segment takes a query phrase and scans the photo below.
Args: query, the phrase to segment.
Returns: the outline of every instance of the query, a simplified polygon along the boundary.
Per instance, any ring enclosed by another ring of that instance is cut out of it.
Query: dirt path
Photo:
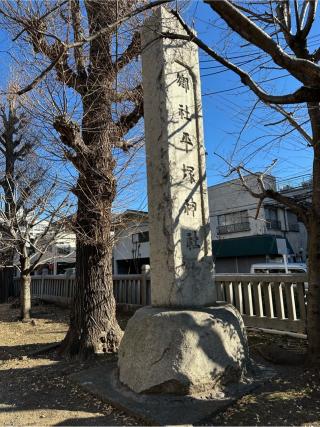
[[[25,357],[32,352],[51,343],[62,341],[67,329],[67,311],[51,305],[34,307],[35,325],[17,322],[18,311],[3,304],[0,307],[0,425],[139,425],[144,423],[126,415],[82,390],[70,382],[68,378],[69,374],[102,362],[99,358],[87,364],[69,363],[59,360],[54,351],[38,356]],[[277,375],[254,393],[244,397],[221,414],[210,418],[201,424],[212,425],[320,425],[320,370],[309,370],[303,367],[274,365]],[[305,342],[277,336],[250,332],[249,337],[251,353],[257,361],[260,357],[256,350],[262,345],[268,349],[275,345],[280,345],[300,353],[304,350]],[[118,318],[123,328],[128,317],[122,316]]]
[[[86,366],[58,360],[54,352],[41,357],[26,357],[27,354],[51,343],[60,341],[65,335],[67,328],[67,311],[50,305],[34,307],[35,326],[15,321],[18,315],[18,310],[9,309],[9,305],[0,305],[0,425],[133,425],[139,422],[116,410],[109,405],[101,402],[90,394],[84,392],[68,380],[68,375],[79,370],[85,369]]]

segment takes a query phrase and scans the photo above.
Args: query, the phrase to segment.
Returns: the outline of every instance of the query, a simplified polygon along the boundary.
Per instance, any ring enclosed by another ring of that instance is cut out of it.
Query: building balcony
[[[243,222],[239,223],[225,225],[221,225],[217,227],[217,232],[219,235],[222,234],[236,233],[238,232],[249,231],[250,229],[250,223],[248,222]]]
[[[266,228],[269,230],[281,230],[281,221],[275,220],[266,220]]]

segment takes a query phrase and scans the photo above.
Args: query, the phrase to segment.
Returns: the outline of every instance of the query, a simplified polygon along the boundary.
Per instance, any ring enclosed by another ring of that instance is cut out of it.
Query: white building
[[[258,200],[249,193],[241,184],[238,178],[231,181],[209,187],[208,191],[211,226],[213,241],[213,250],[216,267],[216,272],[249,272],[251,264],[259,262],[281,261],[286,251],[292,261],[305,261],[307,254],[307,233],[305,227],[291,210],[280,204],[270,199],[265,199],[257,212]],[[301,186],[294,188],[289,188],[281,191],[289,196],[303,197],[310,196],[309,188]],[[272,176],[266,176],[264,185],[276,190],[276,179]],[[258,192],[256,177],[246,178],[248,186]]]
[[[130,274],[140,273],[142,265],[146,264],[150,264],[150,260],[149,256],[150,250],[149,242],[148,219],[147,213],[142,211],[128,210],[123,213],[119,218],[118,224],[115,228],[115,242],[113,252],[113,270],[114,274]]]
[[[60,233],[55,241],[48,250],[41,260],[41,264],[37,270],[36,274],[40,274],[44,273],[56,275],[59,274],[64,274],[67,269],[75,268],[76,258],[76,237],[74,233],[66,231],[67,232]]]
[[[76,257],[76,237],[74,233],[69,231],[64,231],[59,234],[43,256],[42,255],[41,263],[33,274],[47,274],[51,275],[64,274],[66,270],[75,267]],[[47,222],[43,221],[33,228],[31,237],[35,238],[44,231],[45,227],[47,227]],[[20,262],[18,254],[15,255],[14,264],[17,266],[16,271],[16,276],[20,275],[18,266]],[[38,256],[37,254],[31,255],[31,261],[35,261]]]
[[[307,256],[307,233],[304,226],[291,210],[269,199],[264,201],[256,218],[258,202],[249,192],[245,190],[238,179],[208,187],[208,192],[210,219],[213,243],[213,254],[217,273],[249,272],[251,264],[260,262],[281,261],[286,251],[292,261],[305,261]],[[124,223],[117,229],[114,249],[113,264],[114,274],[140,273],[142,264],[149,264],[149,242],[147,213],[139,211],[126,211],[123,215]],[[310,186],[305,184],[293,187],[287,186],[281,190],[284,194],[294,197],[307,200],[310,196]],[[276,179],[272,176],[267,176],[264,181],[269,188],[276,189]],[[256,184],[256,179],[252,177],[247,180],[252,190]]]
[[[238,179],[208,187],[210,221],[213,241],[213,256],[217,273],[249,272],[252,264],[261,262],[278,261],[283,260],[283,252],[287,252],[292,261],[305,261],[307,256],[307,233],[304,226],[291,210],[269,199],[264,201],[256,219],[258,201],[245,190]],[[127,210],[123,214],[114,216],[113,274],[131,274],[140,273],[142,265],[150,263],[150,253],[147,211]],[[76,255],[76,238],[73,232],[66,232],[57,239],[43,259],[37,273],[62,274],[68,269],[75,267]],[[284,194],[308,202],[311,195],[309,182],[305,182],[303,185],[285,186],[280,190]],[[276,180],[272,175],[265,178],[266,184],[271,188],[276,189]],[[248,181],[252,189],[257,181],[252,177]]]

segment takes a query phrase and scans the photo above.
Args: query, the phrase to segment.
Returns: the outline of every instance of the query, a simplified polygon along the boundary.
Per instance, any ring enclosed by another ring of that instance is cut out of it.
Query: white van
[[[253,273],[268,274],[300,274],[298,273],[307,274],[307,268],[306,264],[302,263],[262,263],[260,264],[252,264],[251,266],[250,273],[255,274]]]

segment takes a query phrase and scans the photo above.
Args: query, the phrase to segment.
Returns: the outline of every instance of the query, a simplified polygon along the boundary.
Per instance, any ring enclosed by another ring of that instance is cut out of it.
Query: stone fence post
[[[141,280],[141,291],[140,289],[141,295],[141,304],[144,306],[148,304],[147,297],[147,279],[149,279],[150,275],[150,265],[142,265],[141,270],[142,277]]]
[[[45,276],[44,272],[42,272],[41,282],[40,297],[42,299],[44,294]]]

